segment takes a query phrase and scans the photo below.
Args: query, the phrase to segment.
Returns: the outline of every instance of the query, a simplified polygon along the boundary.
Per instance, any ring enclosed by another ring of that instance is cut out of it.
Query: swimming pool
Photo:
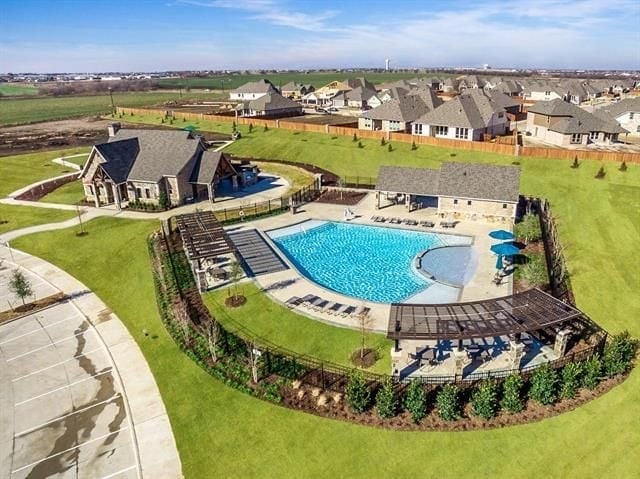
[[[447,235],[393,228],[325,221],[311,220],[300,224],[267,232],[267,234],[295,267],[305,276],[320,285],[340,293],[362,299],[384,303],[401,302],[430,286],[432,281],[415,272],[413,265],[415,257],[421,252],[436,246],[472,244],[471,237]]]

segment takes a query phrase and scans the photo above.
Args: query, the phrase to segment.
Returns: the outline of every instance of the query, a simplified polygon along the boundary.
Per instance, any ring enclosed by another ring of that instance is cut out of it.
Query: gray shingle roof
[[[439,170],[390,166],[384,166],[380,167],[377,180],[376,190],[428,196],[447,196],[463,198],[509,202],[517,202],[519,198],[520,174],[520,168],[513,166],[502,166],[449,162],[444,162]]]
[[[273,92],[262,96],[262,97],[248,101],[243,102],[236,108],[241,109],[249,109],[257,111],[265,111],[285,109],[302,108],[300,104],[275,92]]]
[[[487,126],[493,114],[499,112],[505,112],[504,108],[500,106],[489,97],[479,91],[472,94],[460,95],[452,100],[448,101],[417,119],[415,123],[430,125],[435,125],[453,127],[459,127],[477,129],[483,129]]]
[[[212,184],[217,170],[221,160],[227,156],[219,151],[207,150],[202,153],[194,165],[189,182],[191,183],[204,184]]]
[[[107,161],[101,164],[102,168],[116,184],[125,182],[139,152],[139,144],[137,138],[130,138],[117,141],[95,145],[96,150]]]
[[[417,168],[390,166],[381,166],[377,178],[376,190],[383,191],[430,196],[436,196],[438,193],[438,185],[440,173],[438,170],[421,168]]]
[[[199,139],[193,137],[190,132],[181,130],[162,130],[122,129],[117,131],[116,135],[108,140],[110,144],[125,139],[137,139],[139,148],[138,153],[127,179],[132,180],[157,182],[164,176],[176,176],[195,155],[204,148]]]
[[[409,94],[402,97],[393,99],[375,108],[364,113],[361,117],[379,120],[390,120],[406,122],[412,122],[429,111],[433,108],[433,103],[439,105],[439,99],[435,98],[430,98],[425,94]],[[431,104],[427,104],[429,100]]]
[[[555,99],[550,101],[541,101],[528,108],[528,112],[553,117],[560,117],[562,118],[552,124],[548,129],[564,134],[570,134],[579,133],[586,134],[593,131],[609,133],[623,133],[626,131],[615,122],[592,114],[577,106],[559,99]]]
[[[512,202],[517,202],[519,198],[520,176],[520,169],[515,166],[502,166],[453,162],[446,162],[440,167],[439,194],[445,196]]]
[[[254,82],[249,82],[233,90],[232,89],[232,93],[266,93],[270,91],[277,91],[274,85],[267,79],[261,79]]]
[[[610,104],[598,110],[606,113],[613,118],[617,117],[628,112],[632,112],[640,114],[640,96],[635,98],[628,98],[618,102]]]

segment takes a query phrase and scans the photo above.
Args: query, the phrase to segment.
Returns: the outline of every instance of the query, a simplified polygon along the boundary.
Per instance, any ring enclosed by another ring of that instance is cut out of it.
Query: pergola
[[[512,335],[517,337],[524,332],[534,332],[587,319],[583,312],[538,289],[532,289],[527,291],[509,296],[473,302],[428,305],[410,304],[392,304],[388,324],[387,337],[397,341],[402,339],[415,340],[458,340],[487,338]]]
[[[189,260],[193,261],[215,257],[235,251],[235,249],[227,234],[211,211],[203,211],[176,216],[177,226],[180,232],[185,252]]]

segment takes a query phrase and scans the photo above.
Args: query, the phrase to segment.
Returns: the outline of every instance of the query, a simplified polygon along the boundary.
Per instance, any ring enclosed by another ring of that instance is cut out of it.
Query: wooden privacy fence
[[[160,118],[173,117],[177,120],[207,120],[231,123],[235,121],[239,125],[247,125],[251,124],[255,127],[262,127],[330,134],[328,135],[353,137],[354,133],[360,139],[382,139],[404,143],[474,151],[514,156],[535,157],[549,159],[572,160],[577,156],[579,160],[615,161],[640,164],[640,153],[619,152],[590,150],[573,150],[554,148],[520,146],[508,144],[502,144],[504,140],[493,142],[468,141],[431,137],[399,132],[390,132],[363,130],[352,127],[329,125],[292,121],[285,119],[270,119],[247,117],[236,117],[232,115],[217,115],[191,112],[174,112],[170,109],[154,109],[117,107],[117,115],[131,115],[156,116]]]

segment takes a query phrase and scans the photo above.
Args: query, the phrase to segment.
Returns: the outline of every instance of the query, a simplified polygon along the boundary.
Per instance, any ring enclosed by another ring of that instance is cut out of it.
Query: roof
[[[139,152],[139,144],[137,138],[128,139],[95,145],[95,148],[106,162],[101,164],[102,168],[115,184],[119,184],[125,182]]]
[[[276,92],[271,92],[256,99],[245,101],[238,105],[237,109],[249,109],[257,111],[265,111],[285,109],[302,108],[300,104],[291,99],[287,98]]]
[[[565,323],[587,322],[588,318],[581,311],[538,289],[533,289],[509,296],[472,302],[430,305],[407,304],[403,303],[391,305],[386,337],[394,339],[446,340],[496,337],[527,332],[533,332]]]
[[[499,112],[505,112],[504,108],[494,101],[481,90],[479,91],[458,96],[451,100],[444,103],[438,107],[422,116],[415,121],[417,123],[431,125],[436,125],[477,129],[484,129],[489,123],[493,114]]]
[[[640,96],[635,98],[628,98],[620,101],[616,103],[612,103],[604,107],[595,111],[601,111],[605,112],[614,118],[626,113],[631,112],[640,114]]]
[[[203,152],[197,160],[195,164],[189,180],[190,183],[205,184],[212,184],[217,170],[221,160],[226,157],[223,152],[218,151],[208,150]]]
[[[390,166],[381,166],[379,170],[376,187],[376,191],[384,191],[431,196],[437,196],[439,187],[438,187],[440,171],[431,169]]]
[[[347,92],[345,94],[346,99],[352,101],[366,101],[368,100],[377,94],[376,90],[365,88],[358,86]]]
[[[266,93],[270,91],[276,91],[276,89],[272,83],[267,79],[261,79],[254,82],[249,82],[231,91],[231,93]]]
[[[227,234],[211,211],[201,211],[193,213],[180,215],[176,216],[177,227],[180,232],[187,258],[192,261],[201,258],[210,258],[231,252],[235,249]]]
[[[444,196],[511,202],[518,202],[520,185],[520,169],[516,166],[502,166],[454,162],[444,162],[440,170],[439,189],[439,195]]]
[[[569,134],[580,133],[584,134],[594,131],[600,131],[608,133],[622,133],[627,132],[613,120],[609,120],[603,117],[592,114],[577,106],[559,99],[555,99],[550,101],[541,101],[528,108],[528,112],[551,117],[563,117],[549,126],[549,130],[564,134]]]
[[[440,105],[441,101],[429,89],[431,96],[423,92],[414,94],[408,94],[399,98],[395,98],[375,108],[364,113],[361,117],[378,120],[389,120],[407,122],[412,122],[426,113],[436,106]]]
[[[288,83],[281,87],[281,92],[288,91],[299,91],[303,90],[303,89],[308,91],[313,88],[310,84],[306,85],[292,81]]]
[[[119,129],[113,137],[109,138],[109,144],[125,139],[137,139],[139,150],[128,175],[128,180],[157,182],[164,176],[176,176],[185,166],[203,147],[200,139],[194,137],[190,132],[182,130],[160,129]]]
[[[470,90],[466,90],[462,95],[475,95],[484,96],[489,99],[489,101],[495,105],[495,106],[504,108],[505,110],[509,108],[519,108],[520,104],[514,100],[509,96],[505,94],[500,91],[492,90],[487,90],[474,89]]]

